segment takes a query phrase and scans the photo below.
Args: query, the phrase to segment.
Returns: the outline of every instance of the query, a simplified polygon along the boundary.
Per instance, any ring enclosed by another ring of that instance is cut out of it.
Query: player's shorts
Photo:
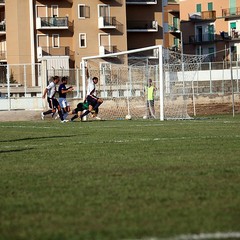
[[[55,98],[50,98],[48,97],[47,99],[49,107],[49,108],[54,109],[54,108],[58,108],[59,104],[58,100]]]
[[[66,99],[67,98],[59,98],[59,103],[61,107],[61,108],[65,108],[69,106],[70,106]]]
[[[148,106],[154,107],[154,100],[147,100],[147,107],[150,107]]]
[[[98,102],[98,100],[99,98],[93,95],[88,95],[86,99],[89,105],[91,105],[93,108]]]

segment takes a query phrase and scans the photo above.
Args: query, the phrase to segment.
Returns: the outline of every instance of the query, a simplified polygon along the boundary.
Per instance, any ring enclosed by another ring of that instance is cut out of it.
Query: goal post
[[[82,58],[81,66],[83,70],[86,65],[91,78],[98,77],[99,81],[96,87],[98,97],[103,98],[104,102],[101,106],[99,115],[104,119],[124,119],[126,115],[131,115],[132,119],[147,118],[156,117],[162,121],[166,119],[190,119],[187,108],[189,100],[192,96],[194,92],[192,82],[197,70],[198,64],[201,59],[195,56],[181,54],[164,49],[162,45],[158,45],[116,53],[106,53],[102,55],[86,57]],[[149,100],[149,92],[148,88],[149,79],[154,87],[154,101]],[[86,95],[86,75],[84,70],[82,73],[83,99]]]

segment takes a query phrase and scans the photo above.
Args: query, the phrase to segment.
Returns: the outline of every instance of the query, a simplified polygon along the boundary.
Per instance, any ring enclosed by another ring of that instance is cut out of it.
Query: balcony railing
[[[220,40],[220,38],[221,40],[220,35],[214,34],[204,34],[200,35],[193,35],[189,36],[189,43],[203,43],[212,42],[216,40]]]
[[[57,29],[61,28],[64,29],[68,29],[69,24],[68,19],[68,17],[38,17],[37,20],[37,29],[43,29],[41,28],[48,29]]]
[[[222,17],[229,18],[233,17],[240,16],[240,7],[236,7],[234,8],[222,9]]]
[[[216,19],[216,11],[204,11],[202,12],[190,13],[189,15],[189,19],[194,22],[210,21],[215,21]]]
[[[126,4],[131,4],[142,5],[145,4],[143,5],[148,4],[157,4],[157,0],[126,0]]]
[[[116,17],[99,17],[98,21],[98,25],[99,29],[116,29],[117,24]]]
[[[134,58],[138,59],[141,58],[147,59],[145,58],[154,59],[159,57],[158,50],[159,49],[150,49],[152,50],[148,50],[141,52],[131,53],[129,54],[129,58],[135,59]]]
[[[127,24],[127,31],[130,32],[157,32],[158,30],[158,22],[154,20],[152,21],[144,20],[146,21],[128,21]]]
[[[101,0],[101,1],[109,4],[112,3],[112,4],[116,3],[122,5],[122,0]]]
[[[56,48],[50,47],[38,47],[37,50],[37,54],[38,58],[41,58],[45,56],[71,56],[72,54],[72,52],[71,52],[69,47],[60,47]]]
[[[116,53],[117,51],[117,47],[115,46],[100,46],[99,49],[99,55],[103,55],[107,54]]]

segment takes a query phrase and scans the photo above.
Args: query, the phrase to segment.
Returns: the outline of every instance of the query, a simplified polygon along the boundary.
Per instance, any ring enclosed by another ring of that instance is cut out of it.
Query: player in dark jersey
[[[66,86],[68,78],[66,77],[62,77],[62,82],[59,86],[58,90],[59,96],[59,103],[62,109],[63,113],[63,117],[66,121],[67,115],[68,117],[68,113],[70,110],[70,106],[68,102],[67,103],[67,99],[66,97],[68,92],[69,92],[73,91],[73,87],[71,86],[67,88]]]

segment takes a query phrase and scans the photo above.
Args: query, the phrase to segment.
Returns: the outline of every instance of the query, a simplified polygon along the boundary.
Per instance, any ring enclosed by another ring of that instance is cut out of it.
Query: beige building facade
[[[233,60],[238,60],[240,55],[240,0],[208,0],[210,1],[202,0],[180,0],[180,12],[181,30],[183,41],[183,45],[184,53],[195,54],[209,54],[209,61],[216,61],[229,60],[229,50]]]
[[[10,64],[41,63],[42,60],[47,60],[48,68],[80,68],[81,59],[86,56],[101,55],[160,44],[163,44],[162,17],[162,1],[158,0],[54,0],[0,0],[0,60],[2,64]]]

